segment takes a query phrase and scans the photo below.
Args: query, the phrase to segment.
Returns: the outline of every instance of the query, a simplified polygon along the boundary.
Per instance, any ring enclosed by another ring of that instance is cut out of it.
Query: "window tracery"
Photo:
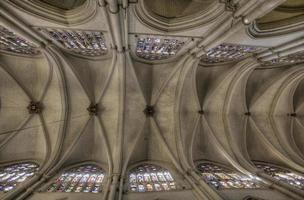
[[[150,36],[152,37],[139,37],[137,38],[136,51],[136,55],[141,58],[148,60],[159,60],[168,58],[173,56],[177,54],[177,53],[181,48],[184,44],[184,42],[177,39],[167,38],[158,38],[154,37]]]
[[[34,45],[30,43],[30,42],[19,36],[15,33],[8,29],[0,25],[0,49],[11,52],[15,53],[31,55],[35,55],[39,54],[39,52]]]
[[[257,46],[241,45],[231,44],[227,43],[223,43],[214,48],[210,49],[203,57],[202,55],[202,62],[209,64],[220,63],[236,61],[238,61],[256,53],[257,53],[267,49],[266,48]]]
[[[252,176],[248,176],[240,173],[231,171],[227,169],[225,169],[215,164],[207,163],[202,163],[197,166],[197,169],[200,171],[203,178],[207,183],[213,186],[217,189],[222,189],[243,188],[260,188],[262,187],[257,177]]]
[[[175,190],[176,188],[176,183],[170,172],[166,169],[153,165],[146,164],[137,167],[129,172],[129,190],[133,192],[141,192],[164,191]]]
[[[80,193],[78,192],[93,193],[100,193],[102,189],[102,183],[105,176],[104,172],[99,168],[96,167],[92,165],[84,165],[82,166],[73,168],[65,171],[48,187],[47,192],[73,192]]]
[[[38,171],[39,167],[37,164],[28,162],[29,163],[21,163],[5,166],[0,168],[0,191],[4,192],[8,192],[12,190],[18,186],[20,184],[33,176]]]
[[[99,56],[103,55],[107,53],[107,47],[105,41],[104,35],[102,32],[98,31],[87,31],[69,30],[65,30],[46,28],[48,29],[40,29],[44,34],[52,40],[58,43],[65,49],[81,55],[88,56]]]
[[[278,65],[283,64],[281,65],[288,64],[294,64],[304,62],[304,51],[300,51],[300,52],[295,53],[285,56],[267,61],[262,62],[263,65],[267,66],[274,65]]]
[[[264,164],[258,163],[260,164],[255,164],[257,168],[262,169],[265,173],[274,178],[278,180],[286,183],[295,187],[303,190],[304,188],[304,176],[278,167],[272,165]]]

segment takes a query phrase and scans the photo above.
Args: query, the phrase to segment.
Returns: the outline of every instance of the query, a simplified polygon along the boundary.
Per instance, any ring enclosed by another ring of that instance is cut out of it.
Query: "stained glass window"
[[[277,65],[294,64],[304,62],[304,51],[300,51],[302,52],[299,52],[285,56],[267,61],[262,62],[263,65],[268,66],[273,65]]]
[[[35,47],[35,46],[28,41],[21,37],[16,35],[15,33],[0,25],[0,49],[5,50],[3,51],[8,51],[16,53],[31,55],[35,55],[40,53],[39,52]]]
[[[80,193],[78,192],[93,193],[97,193],[101,192],[102,188],[102,184],[104,177],[105,176],[103,171],[99,168],[92,165],[86,165],[74,168],[65,171],[48,187],[47,192],[73,192]]]
[[[247,57],[255,53],[256,53],[260,52],[267,49],[263,47],[244,45],[240,45],[225,43],[220,45],[216,47],[209,50],[202,58],[202,62],[209,64],[217,63],[221,63],[234,61],[238,61]]]
[[[256,167],[260,169],[264,170],[265,173],[280,181],[284,182],[298,188],[303,190],[304,188],[304,176],[290,171],[288,170],[282,169],[278,167],[271,165],[266,164],[262,164],[258,163],[260,164],[256,164]]]
[[[107,48],[105,43],[105,39],[103,33],[99,31],[88,31],[68,30],[52,29],[48,28],[50,29],[39,29],[48,37],[52,40],[60,44],[63,48],[82,55],[89,56],[99,56],[107,53]]]
[[[146,164],[137,167],[129,172],[129,190],[133,192],[143,192],[162,191],[167,191],[176,189],[176,184],[170,172],[167,170],[158,166]]]
[[[198,170],[200,171],[202,175],[204,180],[209,184],[213,186],[217,189],[222,189],[243,188],[260,188],[262,187],[258,179],[260,178],[253,176],[249,176],[236,172],[226,169],[215,164],[209,163],[202,163],[197,166]]]
[[[11,191],[15,188],[21,183],[30,178],[38,171],[38,165],[34,163],[17,163],[19,164],[15,164],[6,166],[0,168],[0,191],[5,192]]]
[[[141,58],[148,60],[159,60],[168,58],[177,54],[177,53],[184,44],[184,42],[180,41],[177,39],[161,38],[151,37],[138,37],[137,40],[136,51],[136,55]]]

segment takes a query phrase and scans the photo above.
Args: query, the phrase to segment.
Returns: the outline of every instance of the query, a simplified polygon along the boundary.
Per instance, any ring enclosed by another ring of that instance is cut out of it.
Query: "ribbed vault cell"
[[[259,19],[258,19],[256,24],[259,29],[263,31],[266,30],[273,30],[280,29],[284,27],[291,27],[295,26],[299,28],[302,27],[303,29],[304,8],[304,1],[300,0],[288,0],[282,4],[275,9]]]
[[[155,14],[162,17],[167,18],[173,18],[184,17],[192,14],[206,9],[213,1],[214,0],[155,0],[153,1],[149,0],[145,0],[145,3],[147,7],[148,8]]]
[[[59,0],[61,1],[55,0],[39,0],[41,1],[48,4],[56,7],[61,9],[68,10],[73,9],[82,5],[86,0]]]

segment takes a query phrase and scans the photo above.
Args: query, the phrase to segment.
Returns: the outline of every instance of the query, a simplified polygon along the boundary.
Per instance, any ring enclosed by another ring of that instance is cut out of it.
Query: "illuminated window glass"
[[[38,170],[38,165],[34,163],[17,163],[19,164],[15,164],[6,166],[0,168],[0,191],[8,192],[19,186],[17,185],[21,183],[32,177]]]
[[[149,37],[140,37],[137,39],[136,54],[137,56],[144,59],[151,60],[159,60],[168,58],[177,54],[178,50],[184,45],[184,42],[182,42],[176,39],[163,38]]]
[[[82,55],[89,56],[99,56],[107,53],[107,48],[105,43],[105,39],[103,33],[98,31],[86,31],[70,30],[48,29],[39,29],[48,37],[52,40],[60,44],[63,48]]]
[[[264,50],[266,50],[266,48],[262,47],[245,45],[241,45],[224,43],[225,44],[221,44],[216,47],[209,50],[208,51],[202,58],[202,62],[209,64],[216,63],[229,62],[234,61],[238,61],[247,57],[255,53],[260,52]]]
[[[294,64],[304,62],[304,51],[300,51],[300,52],[295,53],[285,56],[278,58],[273,59],[269,61],[266,61],[262,62],[262,64],[267,66],[274,65],[279,65]]]
[[[261,186],[257,177],[252,176],[248,176],[243,174],[231,171],[223,168],[217,165],[209,163],[202,163],[197,166],[198,169],[201,173],[205,181],[209,184],[213,186],[218,189],[222,189],[241,188],[260,188]]]
[[[67,170],[60,175],[49,187],[47,190],[49,192],[74,192],[97,193],[101,192],[103,179],[104,179],[104,172],[100,169],[94,166],[90,165],[86,165],[78,167]]]
[[[271,165],[266,164],[262,164],[258,163],[260,164],[255,164],[257,168],[264,170],[265,173],[280,181],[284,182],[298,188],[303,190],[304,188],[304,176],[281,168]]]
[[[23,54],[34,55],[39,54],[39,52],[34,46],[34,45],[27,41],[23,38],[19,36],[18,36],[13,32],[0,25],[0,49],[4,50],[5,51],[10,51],[10,52]]]
[[[130,171],[129,176],[129,190],[135,192],[143,192],[162,191],[167,191],[176,189],[176,184],[170,172],[167,170],[158,166],[146,164],[147,165],[141,165]]]

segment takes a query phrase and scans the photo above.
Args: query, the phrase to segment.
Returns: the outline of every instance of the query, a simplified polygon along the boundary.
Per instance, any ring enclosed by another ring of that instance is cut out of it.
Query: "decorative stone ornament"
[[[295,117],[297,117],[297,114],[295,113],[289,113],[288,116]]]
[[[98,110],[99,112],[98,105],[98,104],[91,103],[89,107],[87,109],[89,113],[91,116],[96,115],[94,116],[98,115]]]
[[[204,114],[204,110],[200,110],[197,112],[201,115],[203,115]]]
[[[155,111],[153,106],[149,105],[147,105],[143,112],[144,112],[147,117],[152,117],[154,115]]]
[[[224,1],[226,10],[231,11],[233,12],[237,10],[238,4],[233,2],[235,1],[233,0],[226,0]]]
[[[252,113],[248,112],[243,113],[247,116],[251,116],[251,114]]]
[[[37,102],[31,101],[28,107],[27,108],[29,112],[29,114],[38,114],[42,112],[43,106],[41,102]]]

